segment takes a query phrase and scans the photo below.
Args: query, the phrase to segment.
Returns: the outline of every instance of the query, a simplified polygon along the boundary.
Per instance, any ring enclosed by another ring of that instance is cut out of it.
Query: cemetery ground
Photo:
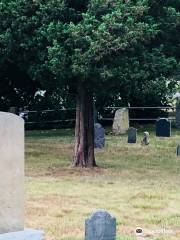
[[[70,166],[73,153],[73,130],[68,129],[60,130],[30,131],[26,131],[26,227],[37,228],[44,230],[46,234],[46,240],[80,240],[84,239],[84,221],[95,210],[101,208],[105,209],[114,215],[117,220],[117,240],[131,240],[135,239],[135,229],[140,226],[144,231],[144,239],[167,240],[171,240],[180,239],[180,157],[176,157],[176,148],[177,144],[180,140],[180,130],[173,129],[171,138],[160,139],[155,137],[155,131],[151,125],[148,129],[138,128],[138,144],[127,144],[127,135],[119,136],[106,135],[106,145],[104,149],[100,150],[96,150],[96,158],[99,168],[91,169],[75,169]],[[140,142],[143,136],[145,130],[150,131],[150,145],[146,146],[141,146]]]

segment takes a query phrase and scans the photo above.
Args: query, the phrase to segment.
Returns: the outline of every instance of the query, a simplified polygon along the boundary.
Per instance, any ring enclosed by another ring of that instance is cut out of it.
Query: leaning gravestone
[[[132,127],[130,129],[129,127],[128,134],[128,143],[136,143],[137,137],[137,129],[136,129]]]
[[[167,119],[163,118],[160,118],[162,119],[158,119],[156,122],[156,136],[161,137],[170,137],[171,135],[171,121],[170,123]]]
[[[100,125],[102,124],[96,123],[94,126],[94,140],[95,148],[103,148],[105,145],[105,129]]]
[[[1,178],[0,183],[0,240],[20,240],[24,240],[28,239],[35,240],[42,240],[42,232],[41,234],[41,238],[36,238],[37,235],[33,233],[33,238],[31,238],[32,232],[31,230],[24,230],[24,120],[16,115],[9,113],[0,112],[0,174]],[[38,236],[41,233],[37,230]]]
[[[177,156],[180,156],[180,143],[177,147]]]
[[[116,219],[110,215],[107,211],[103,210],[98,210],[94,213],[93,213],[89,219],[86,219],[85,224],[85,240],[115,240],[116,238]]]
[[[129,113],[128,109],[124,108],[123,108],[121,109],[120,109],[116,111],[113,123],[113,129],[112,129],[114,134],[117,135],[126,133],[129,128]]]

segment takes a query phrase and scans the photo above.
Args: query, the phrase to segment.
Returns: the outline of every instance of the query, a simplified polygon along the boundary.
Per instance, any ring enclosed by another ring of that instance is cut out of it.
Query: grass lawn
[[[131,145],[127,144],[127,136],[118,136],[106,135],[106,147],[102,150],[96,150],[96,158],[99,168],[91,170],[87,169],[75,169],[71,167],[71,163],[73,152],[73,130],[26,131],[26,227],[37,228],[44,230],[46,234],[46,240],[84,240],[84,220],[95,210],[101,208],[106,209],[116,217],[117,221],[117,240],[131,240],[136,239],[134,232],[137,227],[142,227],[144,230],[144,239],[169,240],[180,239],[180,157],[176,157],[176,147],[178,142],[180,142],[180,131],[173,130],[171,138],[165,139],[156,138],[152,127],[150,130],[151,141],[149,146],[141,146],[140,141],[143,135],[144,128],[138,128],[138,143]]]

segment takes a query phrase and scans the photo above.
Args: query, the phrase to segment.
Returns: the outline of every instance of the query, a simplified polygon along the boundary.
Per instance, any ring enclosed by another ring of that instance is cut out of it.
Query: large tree
[[[177,65],[176,60],[171,58],[171,56],[166,57],[162,51],[162,46],[154,44],[160,31],[160,25],[153,14],[150,13],[151,6],[149,1],[143,0],[130,1],[116,0],[112,1],[108,0],[91,0],[87,1],[57,0],[20,0],[16,1],[8,0],[2,0],[0,7],[1,34],[0,37],[1,53],[0,62],[12,60],[30,75],[32,79],[39,81],[41,85],[48,89],[65,89],[76,97],[76,112],[75,145],[74,157],[73,162],[74,166],[92,167],[96,165],[94,154],[94,134],[93,111],[93,102],[102,90],[117,93],[116,89],[124,89],[120,92],[127,95],[132,92],[128,89],[135,89],[139,90],[138,83],[139,81],[143,83],[147,90],[151,89],[151,83],[156,80],[157,86],[161,86],[162,79],[167,79],[168,73],[171,69]],[[176,9],[172,7],[170,10],[175,20],[177,16]],[[160,71],[156,64],[159,61]],[[168,64],[168,69],[164,66]],[[156,79],[152,78],[156,75]]]

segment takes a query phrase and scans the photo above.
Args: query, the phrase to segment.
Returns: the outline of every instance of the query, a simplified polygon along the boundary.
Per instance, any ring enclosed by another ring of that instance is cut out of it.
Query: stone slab
[[[171,122],[164,118],[160,118],[162,119],[158,119],[156,122],[156,136],[159,137],[170,137],[171,135]]]
[[[0,184],[0,234],[19,231],[24,230],[24,120],[16,115],[11,113],[0,112],[0,177],[1,175]]]
[[[129,127],[128,134],[128,143],[136,143],[137,139],[137,129],[136,129],[132,127],[130,129]]]
[[[102,124],[97,123],[95,124],[94,125],[94,147],[96,148],[100,148],[100,149],[104,147],[105,145],[105,129],[100,125]]]
[[[105,210],[101,209],[99,209],[90,216],[90,218],[86,219],[85,224],[85,240],[115,240],[116,238],[116,219],[112,216]]]
[[[115,135],[124,134],[128,131],[129,127],[129,110],[125,108],[120,108],[122,109],[118,109],[115,113],[113,124],[112,128],[113,132]]]
[[[42,231],[35,230],[31,229],[26,229],[23,231],[13,232],[4,234],[0,234],[0,240],[42,240],[44,239],[44,235]]]
[[[179,100],[176,106],[177,110],[176,108],[176,127],[180,129],[180,100]]]
[[[180,156],[180,143],[177,147],[177,156]]]

